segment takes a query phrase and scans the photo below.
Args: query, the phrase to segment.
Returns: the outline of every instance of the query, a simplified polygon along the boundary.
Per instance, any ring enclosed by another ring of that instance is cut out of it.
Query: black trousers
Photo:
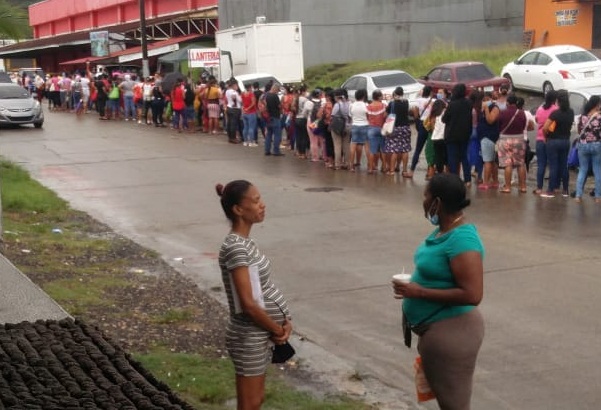
[[[296,146],[299,154],[305,155],[307,150],[309,146],[309,138],[307,128],[307,118],[297,118],[295,121]]]
[[[96,102],[97,110],[100,116],[101,117],[105,117],[106,113],[106,107],[107,99],[105,98],[97,98]]]
[[[433,140],[434,155],[435,159],[435,166],[438,173],[442,173],[447,162],[447,151],[446,144],[444,140]]]
[[[238,108],[227,108],[227,122],[226,126],[228,138],[231,142],[236,140],[236,134],[238,130],[241,117],[241,110]]]
[[[156,99],[152,101],[152,113],[153,123],[156,125],[162,125],[163,123],[163,114],[165,106],[164,100],[160,99]]]

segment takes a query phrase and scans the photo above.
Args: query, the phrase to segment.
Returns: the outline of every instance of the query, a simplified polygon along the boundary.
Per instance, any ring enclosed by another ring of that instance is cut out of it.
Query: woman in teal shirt
[[[442,410],[468,410],[470,406],[473,375],[477,357],[484,335],[484,323],[477,306],[481,302],[483,294],[483,262],[484,248],[474,225],[465,223],[463,211],[470,204],[463,181],[456,174],[436,174],[425,188],[423,206],[426,218],[437,227],[418,248],[414,256],[415,270],[409,283],[393,282],[395,297],[403,299],[403,311],[413,331],[419,335],[418,350],[421,356],[425,375]]]

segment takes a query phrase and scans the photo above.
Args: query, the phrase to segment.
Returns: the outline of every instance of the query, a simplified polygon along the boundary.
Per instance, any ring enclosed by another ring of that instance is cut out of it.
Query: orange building
[[[526,0],[524,16],[525,46],[529,48],[543,46],[565,44],[577,45],[587,49],[601,49],[601,1],[585,0]]]

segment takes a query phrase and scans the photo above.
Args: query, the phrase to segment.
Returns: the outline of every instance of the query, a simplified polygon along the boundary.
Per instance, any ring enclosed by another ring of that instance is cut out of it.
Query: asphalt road
[[[421,210],[425,171],[420,167],[413,180],[327,170],[320,164],[303,162],[291,156],[265,158],[260,148],[227,145],[225,136],[188,135],[125,122],[99,122],[94,114],[79,118],[69,114],[48,113],[44,129],[0,129],[0,154],[26,167],[36,178],[82,210],[142,244],[156,250],[202,287],[210,290],[222,284],[215,256],[228,227],[214,190],[215,183],[244,178],[258,185],[267,205],[267,220],[251,232],[274,265],[274,278],[289,299],[297,332],[340,358],[360,376],[374,378],[393,388],[398,398],[398,408],[408,408],[400,403],[413,396],[412,365],[416,352],[401,345],[399,302],[392,298],[389,277],[403,268],[411,271],[413,251],[431,229]],[[467,211],[468,220],[477,225],[486,247],[485,270],[485,296],[481,306],[486,322],[486,336],[477,367],[473,409],[508,409],[599,409],[601,372],[598,337],[601,327],[597,314],[601,309],[601,288],[599,248],[601,208],[588,199],[579,205],[565,198],[543,199],[530,194],[481,192],[471,188],[472,205]],[[313,192],[324,187],[341,188],[331,192]],[[326,360],[316,366],[328,371]]]

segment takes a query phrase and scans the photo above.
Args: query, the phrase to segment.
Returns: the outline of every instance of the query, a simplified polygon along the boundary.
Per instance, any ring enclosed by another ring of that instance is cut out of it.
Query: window
[[[377,88],[389,88],[399,86],[410,85],[416,83],[415,79],[408,74],[403,72],[404,73],[399,73],[389,74],[377,76],[372,77],[374,83]]]
[[[543,53],[539,53],[539,55],[536,63],[538,64],[536,65],[547,65],[551,63],[552,62],[552,58],[549,56]]]
[[[441,71],[440,81],[451,82],[452,80],[452,74],[451,69],[447,68],[442,68]]]
[[[367,89],[367,82],[366,78],[362,77],[357,77],[357,88],[354,88],[358,90],[361,89]]]
[[[582,112],[582,110],[587,101],[585,97],[582,95],[578,93],[570,93],[569,96],[569,100],[570,106],[576,114]]]
[[[343,84],[342,88],[346,89],[347,90],[356,90],[359,88],[357,87],[358,83],[359,77],[352,77]]]
[[[556,57],[564,64],[574,64],[578,63],[598,61],[598,60],[594,55],[587,51],[576,51],[572,52],[557,54]]]
[[[457,77],[457,82],[466,82],[482,80],[490,79],[494,77],[491,71],[485,65],[481,64],[476,64],[462,67],[458,67],[456,71]]]
[[[23,88],[17,85],[11,85],[9,86],[4,86],[0,87],[0,99],[29,99],[30,97],[29,93]]]
[[[533,52],[527,54],[519,60],[520,65],[533,65],[536,63],[537,57],[540,54],[537,52]]]
[[[441,77],[442,69],[440,68],[435,68],[427,75],[428,79],[432,81],[441,81]]]

